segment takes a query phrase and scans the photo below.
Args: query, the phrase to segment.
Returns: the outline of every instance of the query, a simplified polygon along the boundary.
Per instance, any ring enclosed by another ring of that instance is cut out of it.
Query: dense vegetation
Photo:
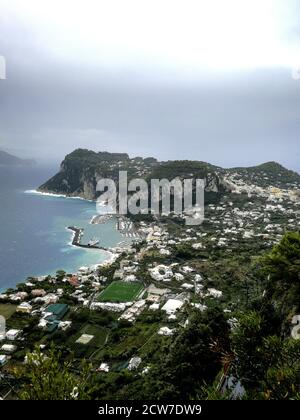
[[[137,157],[132,159],[125,153],[94,152],[86,149],[77,149],[65,157],[61,165],[61,170],[52,178],[40,187],[40,191],[45,191],[70,195],[79,195],[89,199],[94,199],[97,197],[96,190],[96,184],[99,177],[108,178],[118,181],[119,171],[127,171],[129,179],[142,177],[147,180],[154,179],[161,179],[165,178],[171,180],[176,177],[206,179],[207,183],[207,190],[215,193],[224,191],[226,185],[222,182],[222,178],[228,173],[235,173],[241,178],[262,186],[272,185],[283,186],[287,184],[300,183],[300,175],[292,171],[286,169],[276,162],[270,162],[250,168],[242,168],[224,169],[205,162],[183,160],[160,162],[153,158],[144,158]]]
[[[78,398],[109,399],[154,399],[177,398],[230,399],[235,398],[258,399],[300,399],[300,341],[291,337],[292,317],[299,313],[300,291],[300,233],[288,233],[271,251],[253,261],[251,266],[252,274],[251,287],[256,285],[258,293],[247,293],[248,298],[232,311],[230,321],[219,304],[213,303],[203,312],[188,306],[185,311],[188,320],[173,337],[160,337],[156,335],[146,347],[153,331],[152,326],[156,323],[155,315],[148,317],[147,313],[141,315],[135,326],[129,328],[126,322],[117,322],[105,315],[103,326],[112,323],[116,326],[108,339],[111,346],[110,354],[100,354],[103,361],[108,355],[110,359],[118,355],[118,351],[128,352],[127,356],[132,357],[137,349],[127,346],[133,335],[140,337],[140,353],[145,361],[146,369],[131,372],[120,368],[103,375],[91,370],[87,382],[86,377],[86,363],[82,366],[80,372],[72,369],[72,357],[63,362],[58,360],[52,348],[47,358],[38,357],[38,369],[32,369],[35,362],[32,358],[22,374],[23,386],[21,393],[22,398],[42,398],[53,399],[60,394],[66,399]],[[239,384],[239,390],[226,386],[226,377]],[[83,314],[73,314],[74,321],[82,315],[91,322],[89,313]],[[51,380],[54,371],[57,375],[58,380]],[[244,294],[242,281],[240,295]]]

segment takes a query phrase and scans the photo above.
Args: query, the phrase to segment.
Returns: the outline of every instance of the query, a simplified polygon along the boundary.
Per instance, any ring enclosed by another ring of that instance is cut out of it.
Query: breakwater
[[[72,241],[72,245],[82,248],[91,249],[97,249],[101,250],[108,251],[108,249],[102,246],[96,245],[82,244],[81,242],[81,238],[83,234],[84,230],[83,228],[73,227],[75,226],[69,226],[67,229],[73,232],[74,234]]]

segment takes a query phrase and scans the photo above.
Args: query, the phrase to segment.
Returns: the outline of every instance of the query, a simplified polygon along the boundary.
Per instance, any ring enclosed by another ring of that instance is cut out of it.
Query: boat
[[[93,247],[99,244],[99,240],[95,238],[93,238],[88,242],[88,246],[91,247]]]

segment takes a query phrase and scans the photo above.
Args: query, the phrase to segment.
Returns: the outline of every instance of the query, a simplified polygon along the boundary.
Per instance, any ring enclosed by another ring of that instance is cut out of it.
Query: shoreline
[[[70,227],[66,227],[65,229],[72,232],[71,241],[68,241],[66,245],[79,249],[95,251],[97,250],[101,251],[102,256],[98,255],[100,260],[104,257],[104,260],[98,263],[90,265],[90,267],[100,267],[111,263],[117,258],[118,254],[115,250],[115,253],[113,250],[118,247],[118,243],[110,249],[104,247],[98,246],[93,246],[83,245],[78,242],[82,230],[77,228],[70,229]],[[33,195],[37,195],[47,197],[52,197],[68,199],[85,201],[89,203],[95,203],[95,200],[89,200],[82,197],[76,196],[73,197],[62,194],[58,194],[54,193],[38,191],[37,189],[29,189],[27,190],[23,190],[23,193]],[[18,283],[22,283],[27,279],[17,280],[15,286],[1,287],[1,293],[5,291],[9,288],[15,288]],[[33,276],[41,276],[50,274],[51,276],[54,272],[52,273],[29,274],[28,277]],[[79,267],[74,267],[73,271],[77,271]]]
[[[91,203],[95,203],[97,201],[95,200],[91,200],[78,196],[70,196],[63,194],[54,193],[48,192],[44,192],[34,189],[30,189],[32,190],[25,190],[24,193],[27,194],[38,195],[52,197],[70,199],[77,200],[81,200],[86,201]]]
[[[104,251],[108,251],[108,249],[102,246],[94,245],[89,245],[81,244],[80,241],[84,229],[71,226],[70,226],[66,228],[66,229],[73,232],[74,234],[72,240],[72,245],[78,247],[88,249],[95,249]]]

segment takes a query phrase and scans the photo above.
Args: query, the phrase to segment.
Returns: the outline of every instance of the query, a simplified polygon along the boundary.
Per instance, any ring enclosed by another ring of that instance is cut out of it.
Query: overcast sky
[[[160,159],[198,159],[225,166],[250,165],[272,160],[278,161],[290,168],[300,170],[300,0],[75,0],[0,0],[0,55],[5,56],[7,80],[0,80],[0,149],[22,156],[61,161],[65,154],[78,147],[128,153],[133,156],[154,156]]]

